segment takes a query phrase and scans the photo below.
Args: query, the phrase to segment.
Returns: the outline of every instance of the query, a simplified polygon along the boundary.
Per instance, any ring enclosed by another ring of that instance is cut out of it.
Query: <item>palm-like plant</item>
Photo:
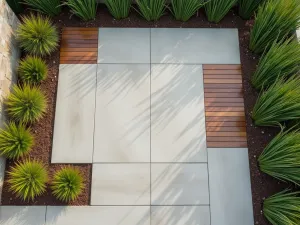
[[[13,92],[9,94],[5,102],[7,112],[10,117],[15,120],[22,123],[31,123],[36,121],[40,119],[44,114],[46,110],[47,105],[45,96],[42,93],[37,87],[30,87],[28,84],[23,87],[14,86]]]
[[[263,209],[264,214],[265,216],[271,224],[276,225],[299,225],[300,223],[300,201],[299,192],[289,193],[287,191],[283,191],[281,192],[276,194],[264,200]]]
[[[244,19],[250,19],[250,18],[257,9],[262,2],[266,0],[239,0],[239,15]]]
[[[7,124],[6,123],[4,129],[0,129],[0,154],[4,155],[6,158],[13,159],[21,157],[25,155],[30,151],[33,144],[33,137],[29,129],[25,129],[27,128],[25,126],[21,124],[17,124],[13,122],[11,122]]]
[[[280,76],[287,77],[296,73],[300,70],[300,45],[298,41],[289,39],[280,41],[275,40],[268,51],[265,51],[259,62],[258,66],[256,71],[252,77],[252,83],[254,87],[258,89],[262,89],[263,87],[267,87],[273,84]]]
[[[96,16],[97,8],[97,4],[96,0],[79,0],[81,1],[75,0],[67,0],[65,4],[69,6],[71,9],[72,13],[79,17],[83,20],[86,21],[94,19]]]
[[[250,49],[256,53],[262,53],[265,49],[270,47],[272,43],[276,40],[281,40],[286,37],[293,34],[298,27],[300,27],[300,7],[299,0],[269,0],[259,8],[256,16],[254,25],[250,35]]]
[[[53,195],[59,199],[59,200],[67,202],[75,200],[79,195],[82,191],[83,187],[83,178],[78,169],[71,167],[66,167],[56,172],[53,179],[52,184]]]
[[[281,122],[292,120],[300,119],[300,78],[296,76],[292,76],[291,78],[286,81],[282,79],[277,80],[274,84],[270,86],[268,90],[262,93],[258,99],[253,109],[252,117],[254,120],[256,125],[261,126],[279,126]]]
[[[38,16],[31,15],[27,17],[24,17],[22,22],[19,26],[17,30],[17,38],[19,42],[21,47],[27,52],[34,55],[46,55],[51,53],[57,48],[58,44],[58,34],[56,28],[52,24],[49,18],[38,15]]]
[[[220,22],[229,11],[237,2],[237,0],[209,0],[205,5],[205,9],[207,17],[210,22],[214,22],[216,23]]]
[[[105,3],[110,12],[116,20],[117,19],[122,19],[128,17],[131,5],[131,0],[106,0]]]
[[[204,0],[171,0],[172,9],[171,10],[172,13],[176,19],[177,20],[183,21],[185,22],[189,20],[204,4]]]
[[[14,167],[8,172],[9,176],[8,182],[10,185],[10,190],[16,194],[20,198],[24,200],[34,200],[38,196],[42,195],[46,189],[47,175],[46,169],[42,166],[44,165],[37,161],[33,161],[27,160],[26,161],[17,163],[15,167]]]
[[[50,16],[54,16],[58,15],[61,11],[61,4],[60,0],[24,0],[24,3],[28,5],[32,9],[42,13],[44,13]]]
[[[299,185],[300,183],[300,134],[298,130],[288,131],[285,132],[281,131],[268,145],[264,150],[258,159],[260,170],[278,179],[285,181],[289,181]]]
[[[165,6],[166,0],[136,0],[136,3],[139,9],[138,13],[139,12],[147,21],[156,21],[164,14],[165,10]]]

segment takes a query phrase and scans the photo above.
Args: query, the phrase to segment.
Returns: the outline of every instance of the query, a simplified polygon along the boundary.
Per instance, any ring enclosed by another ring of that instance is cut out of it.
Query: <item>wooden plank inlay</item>
[[[242,74],[241,65],[203,65],[205,106],[206,125],[207,147],[210,148],[236,148],[247,147],[247,140],[245,116],[242,80]]]
[[[71,27],[67,27],[62,29],[62,36],[60,54],[60,64],[97,64],[98,52],[98,28],[85,28]]]

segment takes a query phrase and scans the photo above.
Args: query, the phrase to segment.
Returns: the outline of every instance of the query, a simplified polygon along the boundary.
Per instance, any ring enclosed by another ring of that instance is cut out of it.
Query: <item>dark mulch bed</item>
[[[250,79],[251,75],[255,69],[259,58],[260,57],[250,52],[248,48],[250,29],[253,24],[253,20],[246,21],[241,19],[237,14],[236,9],[231,10],[223,20],[218,24],[209,23],[206,19],[204,12],[201,9],[198,14],[187,22],[183,22],[175,21],[169,13],[164,16],[157,22],[147,22],[135,12],[131,12],[130,17],[120,21],[115,20],[102,5],[100,6],[95,20],[88,22],[83,22],[70,14],[67,8],[64,8],[62,13],[54,19],[55,23],[60,29],[63,27],[147,27],[192,28],[239,28],[240,50],[243,74],[243,78],[246,114],[250,165],[253,202],[255,224],[264,225],[269,224],[262,215],[262,205],[263,199],[283,189],[288,187],[288,185],[280,182],[260,172],[257,163],[257,158],[268,143],[280,129],[274,128],[263,128],[255,127],[251,118],[251,111],[256,101],[258,94],[252,87],[250,83]],[[50,69],[48,79],[42,83],[41,88],[47,94],[49,101],[49,109],[46,117],[32,127],[36,137],[36,144],[33,150],[30,154],[30,158],[37,158],[43,161],[49,167],[51,175],[60,165],[51,165],[50,161],[52,145],[53,125],[58,75],[59,55],[59,51],[46,58]],[[17,205],[28,204],[16,199],[12,193],[8,191],[8,186],[5,181],[2,197],[2,203],[5,205]],[[48,190],[46,194],[29,203],[37,205],[61,205],[62,203],[54,199]],[[89,204],[90,192],[90,179],[86,179],[86,186],[82,196],[76,201],[70,204],[77,205],[85,205]],[[87,178],[91,178],[91,165],[77,165]],[[7,169],[12,165],[12,162],[8,162]],[[28,10],[23,14],[29,14]]]

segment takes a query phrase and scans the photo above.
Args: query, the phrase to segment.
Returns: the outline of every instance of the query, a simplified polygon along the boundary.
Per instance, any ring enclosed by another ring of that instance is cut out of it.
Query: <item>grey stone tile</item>
[[[0,204],[1,202],[2,190],[3,186],[5,171],[6,159],[4,157],[0,156]]]
[[[150,64],[98,64],[97,82],[96,113],[95,142],[93,162],[150,162]]]
[[[150,28],[100,28],[99,31],[98,54],[98,63],[150,63]]]
[[[152,206],[151,209],[151,225],[210,225],[210,215],[209,206]]]
[[[101,224],[110,225],[150,225],[150,206],[72,206],[68,207],[52,206],[48,206],[47,211],[46,221],[46,225],[97,225]]]
[[[91,205],[150,205],[150,164],[146,163],[141,164],[93,164],[92,184],[91,195]]]
[[[248,148],[209,148],[208,151],[209,179],[211,208],[211,225],[254,225],[253,215],[251,189],[248,153]]]
[[[44,225],[45,223],[46,206],[0,206],[0,225]]]
[[[60,66],[58,88],[55,119],[52,156],[51,163],[92,163],[94,123],[95,104],[96,84],[96,71],[97,65],[88,64],[84,65],[69,65],[65,64]]]
[[[151,158],[152,162],[207,162],[205,121],[204,100],[203,77],[202,65],[169,65],[153,64],[151,70]]]
[[[151,205],[204,205],[210,204],[209,203],[208,178],[207,163],[196,163],[198,164],[190,163],[186,164],[179,163],[181,164],[174,163],[170,164],[160,163],[152,163],[151,168]]]
[[[151,63],[178,63],[201,64],[240,64],[238,29],[218,29],[206,28],[208,29],[190,28],[151,28]]]

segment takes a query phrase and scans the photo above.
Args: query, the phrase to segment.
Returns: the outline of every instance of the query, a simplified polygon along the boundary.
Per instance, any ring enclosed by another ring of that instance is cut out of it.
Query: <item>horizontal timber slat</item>
[[[206,64],[204,66],[203,64],[203,69],[206,70],[217,70],[215,69],[220,70],[239,70],[241,69],[241,65],[237,65],[233,64],[232,65],[228,64],[223,64],[225,65],[219,64],[212,65]]]
[[[247,142],[207,142],[207,147],[210,148],[246,148],[247,146]]]

